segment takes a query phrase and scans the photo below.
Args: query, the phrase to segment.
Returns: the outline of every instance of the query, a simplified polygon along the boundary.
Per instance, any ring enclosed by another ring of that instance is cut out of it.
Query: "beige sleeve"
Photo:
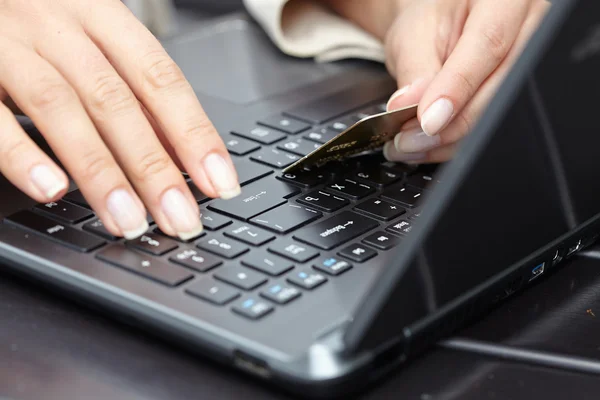
[[[380,41],[365,31],[329,10],[317,1],[313,0],[243,0],[248,11],[264,29],[281,51],[292,56],[306,58],[314,58],[318,61],[323,62],[333,61],[348,58],[358,58],[384,62],[384,50]]]

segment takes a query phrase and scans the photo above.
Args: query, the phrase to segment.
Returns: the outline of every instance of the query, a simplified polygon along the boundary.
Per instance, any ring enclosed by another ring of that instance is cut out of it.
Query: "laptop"
[[[444,165],[411,167],[390,163],[377,154],[326,165],[322,169],[286,175],[281,170],[364,116],[381,112],[395,84],[380,65],[356,61],[322,65],[281,55],[258,28],[243,15],[229,16],[164,45],[185,71],[234,158],[244,188],[240,197],[228,201],[208,199],[190,183],[201,209],[206,231],[203,236],[185,243],[162,235],[154,225],[142,239],[126,242],[108,234],[75,187],[60,202],[36,205],[4,181],[0,181],[0,258],[5,269],[51,285],[58,292],[105,311],[113,317],[302,396],[328,397],[353,393],[394,370],[508,296],[538,282],[569,258],[594,242],[600,232],[600,140],[595,123],[596,105],[589,94],[599,93],[600,6],[590,1],[564,0],[556,3],[473,131],[463,142],[455,158]],[[32,136],[42,143],[34,128],[27,126]]]

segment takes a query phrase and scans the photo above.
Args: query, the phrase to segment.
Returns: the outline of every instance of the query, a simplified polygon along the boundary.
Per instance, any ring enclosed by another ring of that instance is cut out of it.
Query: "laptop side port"
[[[564,250],[561,250],[559,247],[555,252],[552,259],[551,264],[551,266],[554,266],[561,262],[563,260]]]
[[[256,376],[260,377],[264,379],[269,379],[271,376],[271,371],[267,363],[257,358],[238,350],[234,352],[233,358],[233,362],[235,366]]]
[[[582,240],[580,239],[572,246],[568,248],[567,254],[566,256],[568,257],[580,250],[582,247]]]
[[[545,262],[542,262],[534,267],[531,271],[531,273],[529,281],[531,281],[537,278],[543,274],[545,270]]]

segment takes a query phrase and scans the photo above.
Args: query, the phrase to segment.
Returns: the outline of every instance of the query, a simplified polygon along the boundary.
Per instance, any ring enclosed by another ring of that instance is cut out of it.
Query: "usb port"
[[[568,248],[567,257],[578,251],[582,248],[582,240],[580,240],[573,246]]]
[[[542,263],[536,266],[532,269],[531,274],[529,281],[531,281],[540,276],[544,273],[545,269],[545,262]]]

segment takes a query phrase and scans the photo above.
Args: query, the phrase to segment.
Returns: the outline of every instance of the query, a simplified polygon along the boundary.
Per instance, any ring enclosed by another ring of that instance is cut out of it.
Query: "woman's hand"
[[[147,230],[146,207],[164,232],[186,238],[196,236],[202,228],[197,205],[178,167],[184,168],[199,188],[208,196],[228,198],[237,195],[240,190],[234,167],[221,139],[203,111],[189,83],[156,39],[142,26],[119,0],[0,0],[0,172],[21,190],[39,202],[55,201],[65,194],[68,183],[67,176],[23,131],[3,101],[10,97],[19,108],[32,119],[110,232],[130,239],[139,236]]]
[[[386,34],[387,68],[396,77],[399,89],[388,102],[388,109],[397,109],[419,102],[418,119],[407,123],[393,141],[386,144],[384,154],[388,160],[421,163],[446,161],[452,157],[458,141],[472,129],[526,43],[541,21],[549,6],[549,1],[542,0],[401,0],[396,20]]]

